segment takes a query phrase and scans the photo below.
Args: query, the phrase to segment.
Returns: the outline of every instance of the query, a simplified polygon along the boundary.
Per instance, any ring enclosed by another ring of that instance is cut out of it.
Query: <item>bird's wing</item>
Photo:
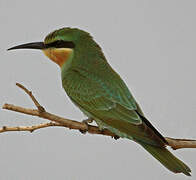
[[[141,124],[142,122],[141,118],[140,118],[135,110],[137,110],[137,105],[135,101],[124,83],[118,75],[116,80],[111,77],[107,80],[106,76],[102,79],[95,75],[97,74],[92,72],[88,72],[81,69],[75,69],[70,71],[63,80],[63,86],[67,93],[76,104],[89,112],[97,115],[101,113],[103,117],[112,118],[116,118],[135,124]]]
[[[88,114],[96,120],[100,120],[101,123],[114,133],[121,137],[125,137],[133,139],[155,145],[161,146],[165,144],[164,139],[155,128],[151,125],[149,121],[144,118],[141,111],[139,107],[128,90],[126,86],[119,76],[115,76],[118,78],[113,78],[114,74],[110,74],[110,78],[105,77],[100,79],[95,72],[89,72],[85,70],[79,69],[73,69],[66,73],[66,75],[63,79],[63,86],[68,95],[77,106],[86,114]]]

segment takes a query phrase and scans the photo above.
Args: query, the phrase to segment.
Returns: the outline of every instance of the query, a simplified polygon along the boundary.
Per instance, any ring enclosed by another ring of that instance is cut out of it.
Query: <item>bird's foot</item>
[[[89,118],[82,121],[82,122],[86,124],[92,123],[94,119],[93,118]]]
[[[93,122],[94,119],[93,118],[89,118],[82,121],[82,124],[83,122],[86,126],[86,129],[84,130],[79,130],[82,134],[86,134],[86,133],[88,130],[88,124]]]
[[[120,137],[116,135],[116,136],[111,137],[114,138],[116,140],[118,140]]]

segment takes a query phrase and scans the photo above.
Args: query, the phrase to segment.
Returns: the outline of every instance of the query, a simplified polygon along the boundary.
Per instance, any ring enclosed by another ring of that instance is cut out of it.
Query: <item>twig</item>
[[[33,95],[31,91],[30,91],[21,84],[20,83],[16,83],[16,87],[17,86],[26,92],[32,100],[35,105],[40,112],[45,112],[45,109],[43,107],[43,105],[42,107]]]
[[[30,91],[22,85],[18,83],[16,85],[25,91],[30,97],[34,103],[36,105],[37,109],[29,109],[18,106],[17,106],[10,104],[5,104],[3,105],[3,109],[5,109],[25,114],[29,115],[36,116],[52,121],[53,122],[27,127],[9,127],[5,126],[1,128],[0,129],[0,133],[6,132],[9,131],[28,131],[32,132],[35,130],[48,127],[54,126],[58,126],[65,127],[71,129],[79,130],[82,132],[87,132],[91,134],[97,134],[114,137],[115,139],[120,138],[106,129],[102,130],[101,130],[96,126],[89,125],[82,122],[80,122],[64,118],[58,116],[45,111],[45,109],[41,106],[33,95],[31,91]],[[184,139],[176,139],[165,137],[168,142],[169,146],[175,150],[177,149],[184,148],[196,148],[196,140]]]
[[[55,126],[63,126],[61,125],[56,123],[50,122],[49,123],[41,124],[33,126],[22,126],[12,127],[4,126],[1,128],[0,129],[0,133],[11,131],[28,131],[32,133],[33,131],[43,128]]]
[[[196,148],[196,140],[186,139],[177,139],[166,137],[165,138],[169,144],[170,147],[175,150],[183,148]]]

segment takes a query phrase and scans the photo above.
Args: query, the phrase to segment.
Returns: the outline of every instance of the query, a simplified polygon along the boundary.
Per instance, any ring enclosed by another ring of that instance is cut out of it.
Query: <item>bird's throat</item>
[[[71,48],[51,48],[43,50],[44,54],[57,64],[61,67],[63,66],[63,64],[67,62],[73,51]]]

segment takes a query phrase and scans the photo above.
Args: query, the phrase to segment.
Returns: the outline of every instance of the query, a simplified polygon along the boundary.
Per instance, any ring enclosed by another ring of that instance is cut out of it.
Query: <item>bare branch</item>
[[[16,87],[17,86],[26,92],[32,100],[35,105],[40,112],[45,112],[45,109],[43,107],[43,105],[42,107],[33,95],[31,91],[30,91],[21,84],[20,83],[16,83]]]
[[[175,150],[183,148],[196,148],[196,140],[186,139],[177,139],[166,137],[165,138],[169,144],[170,147]]]
[[[28,127],[9,127],[5,126],[1,128],[0,129],[0,133],[11,131],[28,131],[32,132],[35,130],[48,127],[55,126],[65,127],[71,129],[78,130],[82,132],[87,132],[91,134],[97,134],[114,137],[116,139],[120,138],[108,130],[107,129],[101,130],[96,126],[89,125],[85,123],[72,120],[61,117],[58,116],[45,111],[45,109],[41,106],[33,95],[31,91],[30,91],[22,85],[18,83],[16,85],[25,91],[30,97],[34,103],[36,105],[37,109],[30,109],[17,106],[10,104],[5,104],[3,105],[3,109],[5,109],[25,114],[35,116],[46,119],[52,121],[52,122]],[[184,148],[196,148],[196,140],[184,139],[177,139],[165,137],[168,142],[169,146],[175,150],[177,149]]]
[[[63,126],[61,125],[56,123],[50,122],[49,123],[41,124],[33,126],[24,126],[12,127],[4,126],[1,128],[0,129],[0,133],[11,131],[28,131],[32,133],[33,131],[43,128],[55,126]]]
[[[50,123],[38,125],[39,126],[25,127],[13,127],[13,130],[12,127],[8,127],[0,129],[0,133],[8,131],[17,131],[30,131],[34,130],[51,126],[59,126],[66,127],[70,129],[80,130],[81,131],[85,131],[91,134],[97,134],[114,137],[115,138],[117,138],[117,136],[106,129],[102,130],[99,130],[99,128],[97,126],[87,125],[84,123],[68,119],[63,118],[47,112],[40,113],[39,110],[25,108],[9,104],[5,104],[3,107],[3,109],[5,109],[21,113],[29,115],[36,116],[56,122],[51,124]],[[170,147],[174,149],[187,148],[196,148],[196,140],[182,139],[175,139],[166,137],[166,139],[168,142]]]
[[[101,132],[97,126],[88,125],[84,123],[68,119],[61,117],[58,116],[47,112],[44,112],[40,113],[39,110],[33,109],[29,109],[18,106],[13,105],[9,104],[4,104],[3,107],[3,109],[5,109],[21,113],[29,115],[36,116],[58,123],[62,126],[71,129],[79,130],[83,132],[87,131],[88,133],[95,134],[100,134],[108,136],[116,137],[116,135],[107,130],[102,130]]]

